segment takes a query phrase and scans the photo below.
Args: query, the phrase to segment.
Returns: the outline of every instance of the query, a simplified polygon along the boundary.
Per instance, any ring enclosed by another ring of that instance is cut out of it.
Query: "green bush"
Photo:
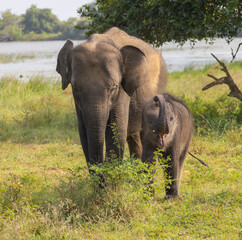
[[[192,113],[194,119],[196,134],[209,135],[213,134],[220,135],[230,130],[239,129],[242,122],[242,112],[241,103],[234,99],[230,98],[225,94],[220,97],[215,100],[217,101],[209,102],[204,100],[197,96],[194,100],[187,98],[183,96],[183,99]]]

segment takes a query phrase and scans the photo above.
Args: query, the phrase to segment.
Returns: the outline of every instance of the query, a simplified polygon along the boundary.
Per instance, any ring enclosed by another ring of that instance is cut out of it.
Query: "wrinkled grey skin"
[[[164,149],[163,156],[168,162],[168,167],[165,169],[167,178],[171,180],[166,187],[166,198],[178,196],[179,185],[180,181],[182,168],[184,163],[185,157],[187,153],[193,130],[193,121],[192,116],[187,107],[181,102],[169,94],[162,94],[155,97],[146,104],[143,110],[142,140],[143,148],[142,160],[149,163],[154,163],[153,156],[154,158],[154,152],[158,149]]]
[[[119,136],[120,145],[124,146],[126,139],[128,142],[131,154],[135,153],[137,157],[141,157],[142,153],[142,146],[140,137],[142,118],[142,110],[144,102],[153,95],[162,93],[165,89],[167,81],[167,73],[166,66],[163,59],[155,49],[141,40],[130,36],[117,28],[112,28],[104,34],[94,34],[88,38],[86,42],[74,47],[72,41],[68,40],[60,51],[58,57],[56,71],[62,76],[62,85],[63,91],[71,83],[78,121],[79,133],[82,146],[88,164],[95,164],[103,162],[103,152],[104,138],[106,143],[106,156],[108,157],[111,151],[122,157],[123,153],[114,145],[113,134],[109,124],[115,122],[117,126],[117,136]]]

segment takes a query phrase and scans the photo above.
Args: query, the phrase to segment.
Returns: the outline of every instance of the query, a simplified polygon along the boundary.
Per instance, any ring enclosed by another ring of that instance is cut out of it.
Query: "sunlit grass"
[[[207,168],[188,155],[184,168],[180,190],[181,198],[164,202],[164,177],[162,173],[162,167],[158,166],[155,181],[155,196],[148,195],[143,191],[145,176],[139,174],[142,163],[129,157],[126,150],[123,166],[117,168],[113,165],[106,165],[99,171],[104,171],[111,179],[104,190],[98,189],[95,178],[90,178],[79,139],[71,87],[62,92],[60,83],[51,81],[42,77],[36,77],[27,82],[23,83],[11,78],[2,78],[0,82],[0,204],[0,239],[220,239],[241,239],[241,167],[242,158],[241,103],[236,99],[227,97],[227,87],[217,86],[203,93],[200,89],[211,80],[205,75],[209,72],[219,77],[220,71],[214,65],[202,69],[169,74],[168,91],[179,96],[186,102],[193,113],[196,127],[190,148],[191,152],[206,162],[211,168]],[[242,66],[240,61],[228,67],[237,84],[241,87]]]
[[[59,82],[45,81],[39,77],[37,77],[25,83],[22,83],[16,80],[9,78],[3,78],[0,84],[0,110],[2,114],[0,118],[0,123],[1,127],[0,132],[0,140],[6,140],[10,139],[14,142],[34,142],[45,143],[51,141],[65,141],[69,137],[78,140],[73,136],[76,132],[76,127],[77,123],[71,91],[69,90],[62,93]]]

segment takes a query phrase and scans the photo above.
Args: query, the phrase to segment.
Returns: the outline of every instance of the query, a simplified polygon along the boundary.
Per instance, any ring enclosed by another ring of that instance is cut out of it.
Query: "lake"
[[[60,76],[55,72],[57,55],[62,46],[64,45],[65,41],[38,41],[34,42],[0,42],[0,77],[5,76],[14,76],[23,79],[27,79],[34,75],[42,75],[50,77],[54,79],[60,79]],[[199,41],[192,49],[189,43],[187,43],[181,47],[173,43],[164,44],[161,50],[162,54],[166,62],[169,72],[177,71],[181,71],[188,67],[201,68],[207,64],[216,63],[215,59],[211,55],[211,53],[215,54],[219,59],[228,62],[232,59],[231,52],[231,47],[236,51],[238,44],[242,42],[242,38],[236,38],[228,45],[224,39],[216,39],[213,45],[208,44],[204,41]],[[237,55],[236,60],[242,60],[242,47]],[[75,46],[84,41],[73,41]],[[7,57],[8,60],[3,63],[1,59]]]

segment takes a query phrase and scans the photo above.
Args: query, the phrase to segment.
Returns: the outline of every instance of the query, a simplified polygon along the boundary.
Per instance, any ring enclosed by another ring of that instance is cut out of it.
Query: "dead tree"
[[[215,55],[211,53],[211,55],[215,58],[222,68],[221,69],[226,75],[225,77],[217,78],[215,76],[208,74],[208,76],[214,79],[214,81],[208,84],[204,87],[201,89],[204,91],[216,85],[224,84],[228,85],[230,89],[230,94],[229,92],[228,96],[237,98],[238,99],[241,101],[242,101],[242,94],[241,92],[235,83],[228,70],[227,69],[226,65],[218,59]]]
[[[237,54],[241,45],[242,45],[242,42],[240,43],[239,44],[236,51],[235,52],[234,54],[232,47],[231,50],[232,59],[230,63],[232,63],[236,57]]]

